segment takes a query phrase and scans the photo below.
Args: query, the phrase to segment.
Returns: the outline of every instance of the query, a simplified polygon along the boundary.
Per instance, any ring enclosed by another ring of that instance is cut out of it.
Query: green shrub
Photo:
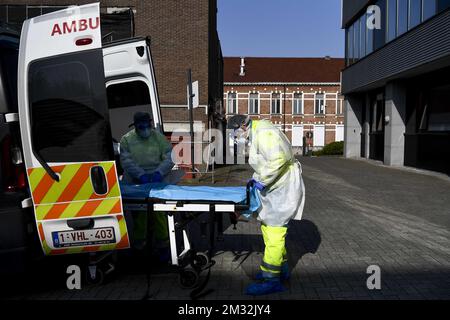
[[[314,152],[313,153],[314,156],[322,156],[339,155],[343,155],[344,146],[344,142],[342,141],[338,142],[334,142],[329,144],[325,146],[322,150]]]

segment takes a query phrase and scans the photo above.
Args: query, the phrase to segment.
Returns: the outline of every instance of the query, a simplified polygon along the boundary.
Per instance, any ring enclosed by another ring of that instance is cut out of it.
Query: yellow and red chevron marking
[[[118,196],[117,198],[110,198],[106,199],[82,201],[62,203],[38,205],[35,208],[36,218],[38,221],[43,220],[76,218],[81,217],[117,214],[122,214],[122,209],[121,200]]]
[[[42,167],[28,169],[27,172],[35,210],[35,215],[42,246],[46,255],[52,255],[111,250],[128,248],[129,244],[126,223],[124,218],[116,169],[114,160],[106,162],[73,163],[51,167],[55,172],[59,174],[60,178],[58,182],[53,180]],[[117,220],[120,231],[120,238],[117,243],[103,245],[81,246],[59,249],[52,249],[45,238],[44,226],[46,222],[51,223],[52,220],[58,220],[99,216],[113,216]],[[90,169],[95,166],[102,166],[106,175],[108,190],[105,195],[97,195],[93,188],[90,177]]]
[[[102,162],[98,163],[78,163],[56,166],[51,169],[60,175],[60,182],[54,180],[46,173],[45,169],[41,167],[28,169],[28,176],[33,199],[35,205],[42,204],[51,204],[55,203],[115,197],[119,197],[120,193],[115,164],[114,162]],[[109,189],[107,195],[96,195],[90,180],[90,169],[95,166],[102,166],[105,172]]]
[[[52,255],[73,254],[86,252],[109,251],[120,249],[124,249],[129,248],[129,240],[127,231],[125,218],[121,215],[117,215],[116,218],[118,222],[120,233],[120,240],[118,243],[112,244],[99,245],[79,247],[66,248],[58,249],[51,249],[46,240],[43,228],[42,222],[38,222],[38,231],[39,235],[43,248],[45,255]]]

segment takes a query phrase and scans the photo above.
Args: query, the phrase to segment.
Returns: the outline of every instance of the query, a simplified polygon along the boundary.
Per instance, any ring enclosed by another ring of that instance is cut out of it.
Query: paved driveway
[[[336,158],[301,158],[307,192],[307,200],[303,220],[291,224],[287,241],[292,277],[286,292],[266,297],[273,299],[450,299],[450,184],[447,180],[397,169],[392,169],[359,161]],[[48,267],[39,276],[35,275],[20,287],[8,292],[8,296],[17,299],[188,299],[191,291],[178,288],[176,274],[152,274],[148,279],[140,262],[131,262],[127,259],[122,270],[107,284],[96,287],[85,287],[77,292],[64,289],[65,283],[63,269]],[[212,268],[204,299],[249,299],[242,292],[257,271],[263,248],[258,222],[238,223],[237,230],[227,224],[223,242],[217,244],[216,265]],[[241,185],[251,176],[251,172],[245,165],[219,169],[215,178],[219,184]],[[369,276],[366,271],[369,265],[378,265],[381,270],[381,290],[368,290],[366,283]],[[206,245],[205,241],[196,236],[197,247],[201,248]],[[199,225],[193,225],[193,235],[199,230]],[[51,275],[52,281],[42,280]],[[200,183],[209,182],[209,177]]]

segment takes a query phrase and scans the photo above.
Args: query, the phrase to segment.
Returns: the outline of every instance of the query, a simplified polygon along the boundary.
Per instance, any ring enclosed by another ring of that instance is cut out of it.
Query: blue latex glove
[[[163,180],[163,176],[157,171],[153,173],[150,178],[150,182],[153,183],[161,183]]]
[[[146,184],[151,182],[151,175],[147,174],[144,174],[139,177],[139,183],[142,184]]]
[[[254,179],[251,179],[250,181],[257,190],[262,191],[267,187],[262,183]]]

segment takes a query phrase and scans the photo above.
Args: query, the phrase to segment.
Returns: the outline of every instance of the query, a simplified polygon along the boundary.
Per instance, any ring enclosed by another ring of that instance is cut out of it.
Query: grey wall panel
[[[367,0],[342,0],[343,2],[342,22],[342,26],[344,27],[351,21],[354,16],[358,13],[371,1]]]
[[[342,89],[343,93],[349,93],[371,85],[389,79],[395,79],[415,69],[433,62],[439,61],[450,57],[450,11],[445,12],[399,38],[394,41],[344,70],[342,76]]]

